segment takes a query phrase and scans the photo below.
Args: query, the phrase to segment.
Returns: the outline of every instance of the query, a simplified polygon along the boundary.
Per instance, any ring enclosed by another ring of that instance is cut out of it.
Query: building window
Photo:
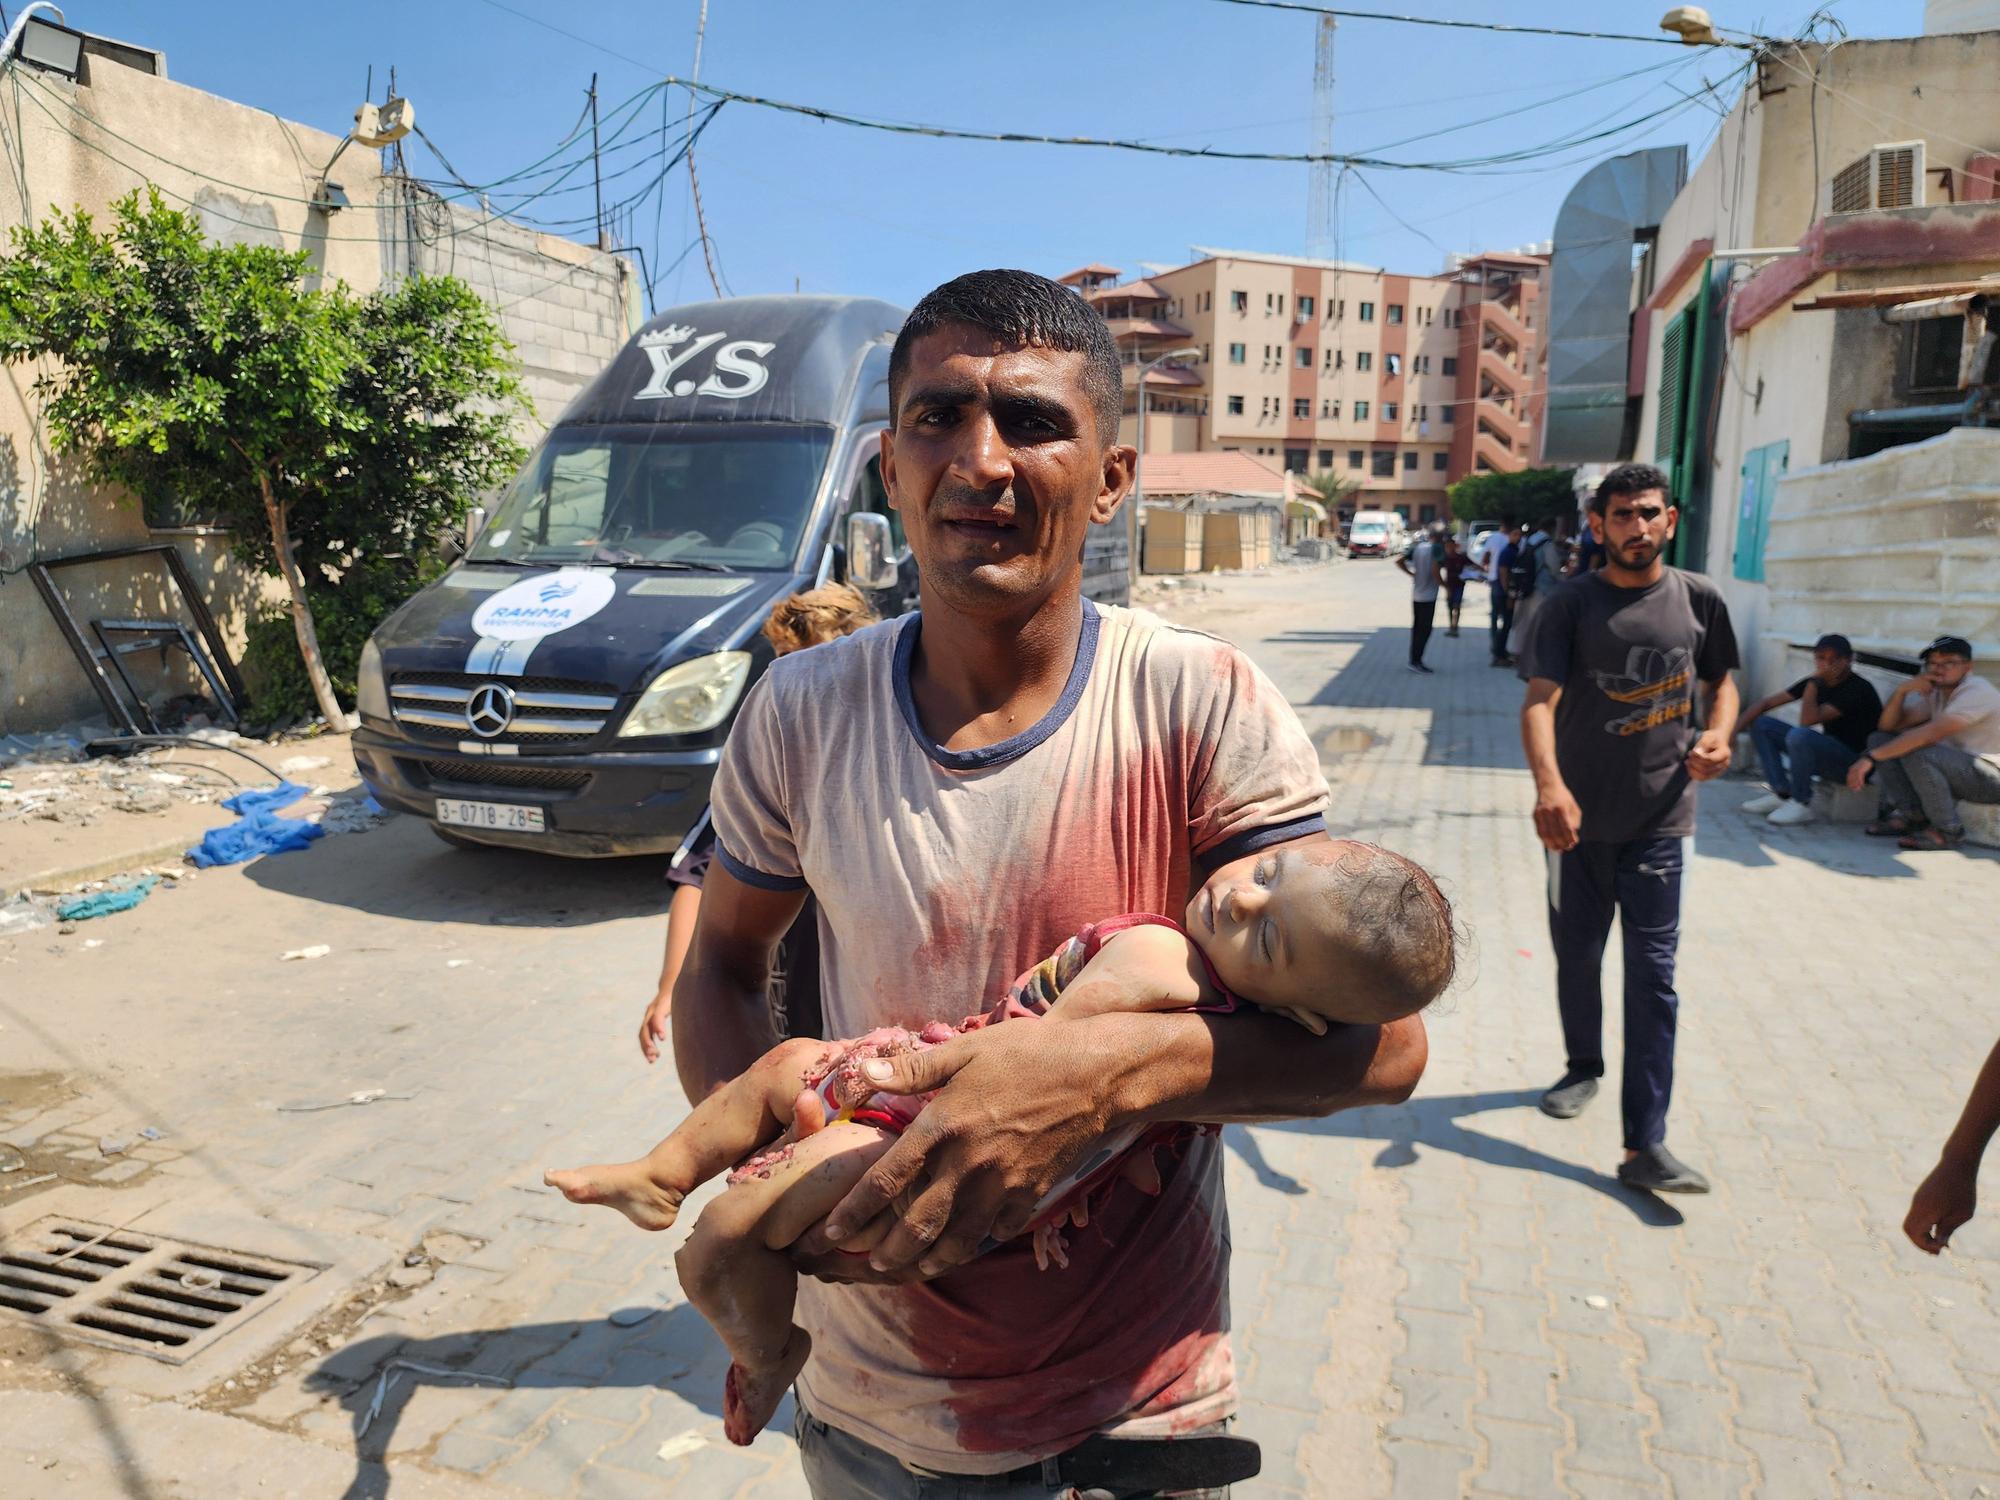
[[[1356,364],[1355,368],[1360,372],[1367,372],[1372,369],[1373,359],[1372,352],[1368,351],[1357,352]]]
[[[1363,467],[1364,457],[1363,451],[1358,449],[1350,449],[1347,453],[1347,465],[1349,469],[1358,470]]]
[[[1412,373],[1429,373],[1430,367],[1430,355],[1419,355],[1414,357],[1412,364]]]
[[[1310,318],[1314,311],[1314,298],[1308,295],[1301,295],[1297,301],[1297,313],[1301,319]]]
[[[1366,399],[1354,401],[1353,414],[1355,421],[1366,421],[1369,413],[1369,403]]]
[[[1394,423],[1398,418],[1399,412],[1398,403],[1384,401],[1381,407],[1381,420]]]
[[[1233,416],[1244,416],[1244,397],[1240,395],[1229,395],[1227,399],[1227,414]]]
[[[1377,450],[1371,456],[1371,467],[1372,477],[1381,478],[1393,478],[1395,473],[1395,450]]]
[[[1415,472],[1418,467],[1418,454],[1413,451],[1407,451],[1402,454],[1402,467],[1405,472]]]
[[[1295,361],[1298,368],[1305,369],[1310,369],[1313,362],[1312,356],[1314,351],[1308,346],[1299,346],[1295,352]]]
[[[1231,310],[1240,313],[1247,312],[1248,302],[1248,292],[1239,290],[1231,292]]]
[[[1401,364],[1402,356],[1394,352],[1388,352],[1384,354],[1385,374],[1390,377],[1398,377],[1401,373]]]
[[[1446,471],[1448,464],[1448,454],[1441,450],[1433,453],[1432,458],[1432,467],[1434,471]]]
[[[1211,361],[1211,346],[1205,342],[1201,347],[1200,363],[1206,364]]]
[[[1435,504],[1425,504],[1419,507],[1419,524],[1427,524],[1437,519],[1437,509]]]
[[[1322,402],[1322,417],[1329,420],[1339,419],[1341,404],[1338,399],[1327,399]]]
[[[1404,321],[1404,306],[1400,304],[1387,304],[1386,309],[1386,322],[1390,325],[1401,325]]]
[[[1453,405],[1448,404],[1441,407],[1441,420],[1444,425],[1453,425],[1455,421],[1455,409]]]
[[[1455,357],[1449,356],[1441,356],[1441,374],[1451,377],[1457,373],[1457,361]]]
[[[1428,409],[1427,405],[1418,405],[1414,411],[1415,420],[1421,423],[1427,422],[1429,418]]]
[[[1361,301],[1358,305],[1358,319],[1363,322],[1374,322],[1375,304],[1371,301]]]
[[[1321,448],[1318,452],[1318,469],[1323,470],[1330,469],[1333,465],[1333,450]]]
[[[1247,351],[1247,346],[1239,341],[1229,344],[1229,363],[1240,365],[1246,363]]]
[[[1288,448],[1284,449],[1284,467],[1286,471],[1303,473],[1307,469],[1310,453],[1306,448]]]
[[[1309,398],[1294,398],[1292,404],[1292,414],[1295,419],[1311,419],[1311,402]]]

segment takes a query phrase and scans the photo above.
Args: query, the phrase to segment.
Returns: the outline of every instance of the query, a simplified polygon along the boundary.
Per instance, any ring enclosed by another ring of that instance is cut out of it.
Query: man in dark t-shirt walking
[[[1668,1152],[1663,1139],[1671,1092],[1678,999],[1674,986],[1685,839],[1694,829],[1695,785],[1727,770],[1739,703],[1731,672],[1739,663],[1736,642],[1721,594],[1704,578],[1665,566],[1660,559],[1678,524],[1665,474],[1651,465],[1626,464],[1606,475],[1590,501],[1590,527],[1606,549],[1605,567],[1562,583],[1542,605],[1521,669],[1530,681],[1522,715],[1523,742],[1538,793],[1533,822],[1548,852],[1550,921],[1568,1066],[1540,1102],[1545,1114],[1573,1118],[1590,1102],[1603,1075],[1601,962],[1614,911],[1622,917],[1624,956],[1623,1183],[1655,1191],[1706,1192],[1707,1180]],[[1707,702],[1698,729],[1698,695]]]

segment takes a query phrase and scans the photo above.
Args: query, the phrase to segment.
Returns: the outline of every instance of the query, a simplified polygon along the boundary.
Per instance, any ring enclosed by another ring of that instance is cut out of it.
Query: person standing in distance
[[[1540,1100],[1545,1114],[1573,1118],[1592,1100],[1602,1074],[1602,959],[1614,911],[1623,923],[1625,1035],[1622,1099],[1625,1158],[1617,1172],[1622,1183],[1658,1192],[1706,1192],[1708,1180],[1667,1151],[1665,1127],[1672,1087],[1678,999],[1674,986],[1685,840],[1694,831],[1695,783],[1721,776],[1729,766],[1739,698],[1731,673],[1740,663],[1726,604],[1708,579],[1667,566],[1661,560],[1679,519],[1663,473],[1649,464],[1626,464],[1607,474],[1590,501],[1590,527],[1607,549],[1604,568],[1563,582],[1544,600],[1521,670],[1529,683],[1522,714],[1523,743],[1536,787],[1535,830],[1548,852],[1550,925],[1558,972],[1558,998],[1568,1057],[1566,1073]],[[1707,703],[1697,728],[1697,684]]]
[[[1433,670],[1423,663],[1423,656],[1432,631],[1441,578],[1441,529],[1434,524],[1420,534],[1420,538],[1408,553],[1397,560],[1398,567],[1412,578],[1412,625],[1409,648],[1408,670],[1429,675]]]

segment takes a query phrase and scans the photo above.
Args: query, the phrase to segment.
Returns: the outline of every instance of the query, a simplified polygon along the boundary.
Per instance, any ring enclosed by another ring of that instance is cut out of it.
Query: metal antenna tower
[[[1336,18],[1322,15],[1318,23],[1313,86],[1313,155],[1328,156],[1333,150]],[[1337,166],[1330,161],[1318,161],[1310,166],[1307,238],[1307,255],[1316,258],[1334,257],[1334,227]]]

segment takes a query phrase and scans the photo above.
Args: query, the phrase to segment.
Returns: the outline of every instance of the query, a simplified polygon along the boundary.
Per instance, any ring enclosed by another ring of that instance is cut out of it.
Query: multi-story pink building
[[[1105,313],[1128,368],[1125,441],[1136,441],[1138,372],[1162,353],[1189,347],[1196,353],[1160,366],[1147,377],[1147,452],[1242,451],[1301,474],[1329,471],[1358,482],[1357,506],[1403,509],[1413,523],[1444,516],[1446,485],[1472,472],[1521,469],[1535,452],[1532,377],[1543,256],[1516,254],[1470,256],[1445,275],[1413,277],[1355,264],[1216,250],[1183,267],[1121,283],[1114,268],[1094,264],[1059,277]]]

